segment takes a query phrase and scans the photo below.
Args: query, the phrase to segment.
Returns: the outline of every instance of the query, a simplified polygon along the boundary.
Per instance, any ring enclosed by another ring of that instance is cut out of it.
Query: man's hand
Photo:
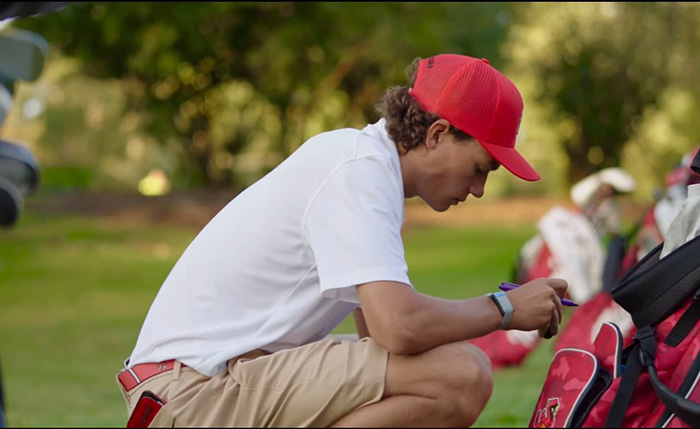
[[[565,280],[556,278],[538,278],[506,293],[514,308],[513,317],[507,329],[516,329],[526,331],[538,330],[539,336],[548,338],[557,334],[562,318],[562,305],[560,299],[565,296],[568,284]]]

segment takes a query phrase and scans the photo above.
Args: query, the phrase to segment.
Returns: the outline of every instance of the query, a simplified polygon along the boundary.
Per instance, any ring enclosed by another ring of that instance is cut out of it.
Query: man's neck
[[[418,165],[416,162],[416,156],[421,148],[416,148],[404,153],[401,152],[401,146],[397,144],[399,151],[399,160],[403,179],[404,197],[407,198],[411,198],[417,196],[417,174]]]

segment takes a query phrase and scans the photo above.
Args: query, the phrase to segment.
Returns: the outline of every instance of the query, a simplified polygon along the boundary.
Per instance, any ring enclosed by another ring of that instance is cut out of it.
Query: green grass
[[[418,291],[446,298],[468,298],[497,290],[496,286],[503,280],[509,280],[515,257],[523,244],[535,231],[534,226],[500,228],[492,225],[484,228],[468,229],[433,228],[409,231],[405,238],[406,255],[411,279]],[[521,367],[495,371],[493,397],[474,427],[527,427],[552,356],[552,347],[542,342],[539,347],[529,356]]]
[[[126,418],[124,404],[113,377],[133,347],[143,319],[161,283],[179,256],[198,231],[191,229],[165,226],[118,223],[72,216],[41,218],[27,212],[19,225],[0,234],[0,356],[9,427],[124,427]],[[408,229],[404,236],[410,277],[418,291],[448,298],[464,298],[493,291],[499,282],[509,277],[514,257],[522,244],[534,231],[534,226],[506,227],[491,226],[477,229],[436,228]],[[541,345],[521,367],[496,372],[493,398],[476,425],[480,427],[521,427],[527,425],[551,358],[551,347]],[[336,328],[336,334],[353,332],[349,319]]]

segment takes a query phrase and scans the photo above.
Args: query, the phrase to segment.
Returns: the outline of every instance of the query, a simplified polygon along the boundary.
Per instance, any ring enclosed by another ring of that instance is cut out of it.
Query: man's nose
[[[484,194],[485,185],[486,181],[486,178],[483,179],[478,181],[471,185],[470,192],[474,197],[478,198],[481,198]]]

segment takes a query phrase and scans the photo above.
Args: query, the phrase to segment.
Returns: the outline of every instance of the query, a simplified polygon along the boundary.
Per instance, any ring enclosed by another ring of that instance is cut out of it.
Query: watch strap
[[[500,291],[498,292],[489,294],[490,298],[494,301],[502,315],[503,319],[499,328],[502,330],[507,328],[512,318],[514,309],[510,301],[505,292]]]

